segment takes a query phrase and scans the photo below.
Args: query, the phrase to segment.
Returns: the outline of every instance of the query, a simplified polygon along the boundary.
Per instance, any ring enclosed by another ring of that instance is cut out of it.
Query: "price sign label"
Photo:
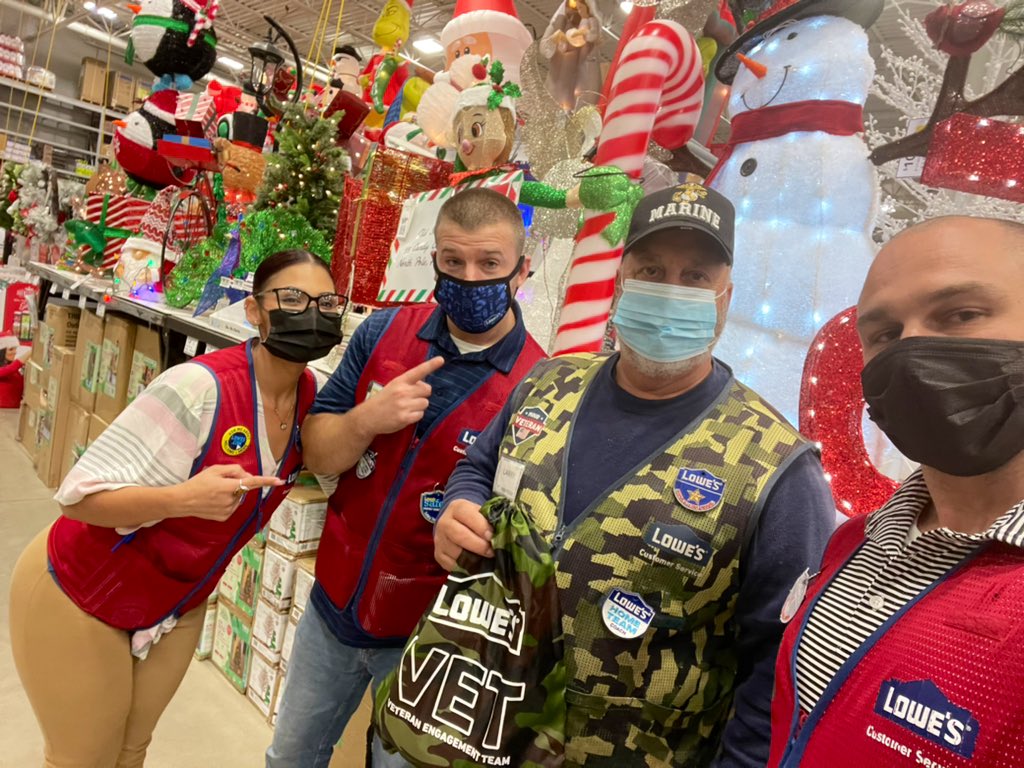
[[[196,356],[199,343],[197,339],[189,336],[186,339],[184,346],[184,351],[185,355],[192,357]]]
[[[79,297],[78,305],[81,310],[85,310],[87,305],[87,298],[84,294]]]
[[[69,288],[64,288],[61,293],[61,295],[64,300],[68,300],[70,297],[70,292]]]

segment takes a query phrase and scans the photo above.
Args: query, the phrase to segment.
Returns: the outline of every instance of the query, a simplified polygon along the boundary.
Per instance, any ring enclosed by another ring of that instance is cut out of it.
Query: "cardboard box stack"
[[[105,316],[52,302],[47,308],[45,319],[39,326],[36,342],[25,368],[25,386],[19,421],[18,438],[33,460],[40,479],[50,487],[58,485],[94,440],[102,433],[124,408],[130,397],[134,399],[162,369],[161,338],[159,333],[122,316]]]
[[[83,58],[80,72],[79,89],[79,96],[80,100],[101,106],[105,105],[106,71],[106,63],[102,60],[91,58]]]
[[[24,427],[23,444],[33,457],[39,479],[49,487],[55,487],[60,482],[70,409],[71,381],[80,316],[78,308],[51,304],[47,309],[44,322],[40,324],[38,338],[33,347],[32,358],[27,368],[26,391],[19,428]]]
[[[266,546],[262,536],[255,537],[231,560],[220,582],[212,655],[213,661],[235,687],[242,691],[273,726],[285,682],[286,667],[298,622],[307,606],[314,579],[315,555],[326,512],[327,498],[311,475],[303,473],[299,482],[275,514],[266,532]]]

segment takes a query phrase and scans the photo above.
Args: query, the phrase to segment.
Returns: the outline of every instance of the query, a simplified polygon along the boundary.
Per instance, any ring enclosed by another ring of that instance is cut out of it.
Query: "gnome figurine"
[[[171,215],[171,203],[176,189],[168,188],[161,191],[150,205],[139,226],[139,232],[124,241],[114,275],[113,287],[116,294],[138,295],[142,290],[160,290],[162,261],[166,258],[172,262],[177,261],[178,254],[173,252],[172,237],[165,252],[164,241]]]

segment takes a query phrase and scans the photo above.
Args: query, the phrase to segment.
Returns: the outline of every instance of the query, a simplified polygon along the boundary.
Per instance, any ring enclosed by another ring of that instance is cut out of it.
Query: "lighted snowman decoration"
[[[796,423],[802,366],[815,332],[829,319],[855,302],[875,251],[871,236],[877,209],[877,178],[863,137],[863,108],[875,71],[865,31],[879,16],[884,0],[859,0],[853,3],[824,0],[779,1],[758,19],[758,23],[729,46],[715,72],[721,81],[733,84],[729,104],[733,138],[709,179],[711,186],[733,201],[737,213],[735,242],[734,293],[727,327],[715,354],[732,366],[738,378],[755,388]]]

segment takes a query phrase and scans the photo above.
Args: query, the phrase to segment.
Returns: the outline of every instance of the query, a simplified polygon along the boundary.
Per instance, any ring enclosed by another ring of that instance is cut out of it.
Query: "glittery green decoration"
[[[126,188],[127,194],[138,199],[149,201],[154,201],[158,191],[154,188],[136,181],[130,177],[126,177]]]
[[[242,253],[240,263],[241,276],[254,271],[264,259],[276,252],[291,249],[303,249],[312,252],[329,264],[332,249],[323,232],[316,229],[299,213],[288,208],[265,209],[251,214],[243,219],[241,226]]]
[[[602,231],[602,235],[610,245],[615,246],[624,240],[632,217],[633,211],[643,195],[643,188],[633,182],[619,169],[613,166],[597,166],[584,173],[580,188],[580,200],[586,209],[601,211],[614,211],[617,217]]]
[[[183,253],[178,263],[170,273],[164,283],[164,293],[167,304],[177,308],[183,308],[198,300],[206,283],[222,261],[231,229],[226,223],[220,222],[214,228],[213,232],[209,237],[190,247]]]
[[[523,181],[520,194],[521,202],[527,205],[545,208],[562,209],[566,208],[566,191],[541,182],[529,181]]]

